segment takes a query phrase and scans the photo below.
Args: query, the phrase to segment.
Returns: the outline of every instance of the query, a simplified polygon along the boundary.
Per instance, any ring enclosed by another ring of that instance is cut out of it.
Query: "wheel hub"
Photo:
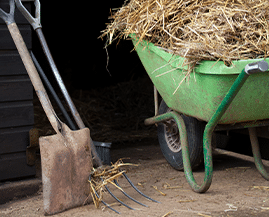
[[[164,124],[165,138],[168,146],[171,151],[176,153],[177,152],[181,151],[181,146],[179,132],[176,122],[173,119],[168,121]]]

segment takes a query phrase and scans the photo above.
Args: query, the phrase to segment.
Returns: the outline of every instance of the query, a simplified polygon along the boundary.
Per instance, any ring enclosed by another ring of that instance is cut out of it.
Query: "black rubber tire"
[[[177,170],[183,170],[183,164],[182,151],[180,147],[179,132],[174,120],[173,119],[168,122],[158,124],[158,138],[161,150],[165,158],[172,167]],[[184,121],[186,126],[187,136],[189,147],[190,158],[192,169],[198,168],[203,161],[203,134],[205,126],[204,122],[199,121],[195,118],[183,115],[181,115]],[[172,110],[166,106],[166,104],[162,99],[159,109],[159,114],[163,114]],[[169,139],[178,141],[178,143],[172,143],[178,145],[169,145]],[[177,133],[177,135],[173,135]]]

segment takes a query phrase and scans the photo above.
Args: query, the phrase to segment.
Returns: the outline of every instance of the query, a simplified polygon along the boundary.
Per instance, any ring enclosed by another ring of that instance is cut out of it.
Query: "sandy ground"
[[[110,204],[114,204],[113,207],[121,213],[121,216],[129,216],[139,217],[143,216],[179,216],[183,217],[188,216],[202,216],[207,217],[212,216],[269,216],[269,186],[267,181],[261,177],[256,169],[251,157],[241,155],[225,151],[218,150],[214,155],[214,171],[213,182],[209,190],[203,194],[194,193],[190,188],[185,178],[184,173],[174,170],[166,161],[163,157],[158,145],[157,141],[142,141],[125,148],[113,149],[111,152],[113,160],[123,157],[130,157],[126,162],[139,164],[138,167],[129,167],[127,174],[136,186],[147,195],[159,201],[161,203],[154,203],[139,195],[128,185],[124,178],[119,179],[122,186],[128,194],[147,205],[149,207],[144,207],[129,200],[117,190],[113,191],[118,197],[137,210],[131,210],[118,204],[109,196],[105,197],[105,201]],[[27,216],[31,217],[38,216],[43,216],[43,206],[42,191],[38,194],[25,199],[10,202],[0,206],[0,216],[4,217],[8,216],[17,217]],[[89,204],[82,207],[72,209],[53,216],[61,217],[65,216],[80,217],[86,216],[99,217],[120,216],[107,208],[103,207],[96,209],[93,204]],[[203,180],[203,169],[194,172],[198,182]],[[269,160],[264,163],[269,170]],[[163,194],[154,189],[152,186],[156,186]]]

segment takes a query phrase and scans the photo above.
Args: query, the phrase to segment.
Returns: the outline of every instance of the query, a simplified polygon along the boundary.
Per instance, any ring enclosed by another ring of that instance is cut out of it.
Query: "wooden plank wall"
[[[33,103],[33,89],[30,80],[8,30],[3,20],[0,18],[0,181],[9,180],[16,178],[26,177],[35,175],[35,168],[31,167],[26,164],[26,148],[29,143],[29,131],[33,126],[34,122]],[[31,49],[32,44],[31,27],[18,10],[16,8],[15,16],[15,20],[18,26],[28,48]],[[0,8],[8,12],[9,8],[8,1],[0,1]],[[30,11],[30,3],[23,3]]]

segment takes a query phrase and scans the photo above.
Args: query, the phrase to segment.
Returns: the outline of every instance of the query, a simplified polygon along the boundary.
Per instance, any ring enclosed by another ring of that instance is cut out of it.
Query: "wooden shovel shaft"
[[[12,23],[7,25],[11,35],[13,39],[25,67],[38,97],[45,112],[53,128],[56,132],[59,132],[58,126],[59,120],[57,120],[57,116],[54,110],[48,97],[45,89],[40,78],[35,66],[32,60],[28,50],[21,35],[16,23],[12,22]],[[92,140],[90,137],[90,141],[91,147],[96,163],[100,166],[102,165],[102,161],[98,155]]]
[[[21,35],[16,23],[12,23],[8,25],[7,24],[10,33],[13,39],[21,58],[29,76],[32,83],[39,99],[46,114],[52,126],[56,132],[58,131],[57,124],[56,115],[52,107],[49,99],[46,93],[46,91],[39,76],[34,64],[31,58],[28,50]]]

